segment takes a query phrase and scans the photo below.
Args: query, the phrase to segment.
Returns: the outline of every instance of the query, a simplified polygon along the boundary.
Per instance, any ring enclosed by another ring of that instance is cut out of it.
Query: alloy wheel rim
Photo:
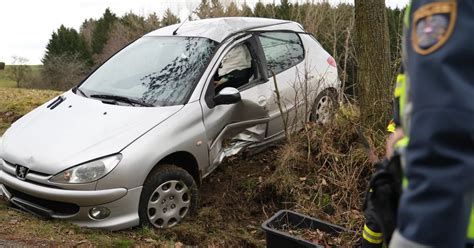
[[[316,106],[315,117],[315,121],[324,124],[328,123],[330,119],[332,110],[332,99],[328,96],[323,96],[319,101]]]
[[[170,180],[157,187],[150,197],[148,202],[147,211],[148,219],[152,225],[158,228],[168,228],[176,225],[185,217],[189,209],[191,202],[191,195],[189,189],[184,182],[175,180]]]

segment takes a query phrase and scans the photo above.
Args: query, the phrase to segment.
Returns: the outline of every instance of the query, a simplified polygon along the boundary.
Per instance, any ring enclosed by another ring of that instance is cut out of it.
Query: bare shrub
[[[43,78],[41,73],[39,70],[38,72],[30,73],[22,85],[22,88],[48,88],[48,86],[43,82]]]
[[[96,65],[100,65],[118,51],[129,43],[132,39],[131,37],[132,35],[129,29],[126,28],[124,24],[117,22],[113,24],[113,25],[109,34],[109,38],[106,43],[101,53],[94,55],[94,60]]]
[[[89,20],[85,20],[81,26],[80,31],[80,33],[82,37],[83,38],[87,48],[91,48],[92,46],[93,32],[96,26],[96,21],[92,19],[87,19]],[[89,49],[89,52],[91,52],[91,49]]]
[[[7,69],[7,76],[12,80],[16,82],[17,89],[21,87],[21,83],[23,83],[27,77],[31,74],[31,68],[26,64],[30,61],[27,58],[18,56],[13,56],[12,59],[12,65],[10,65]]]
[[[279,155],[273,171],[262,183],[256,191],[255,200],[269,204],[292,209],[340,225],[353,231],[359,231],[362,226],[363,220],[362,206],[363,196],[372,167],[368,160],[367,153],[359,142],[357,129],[360,125],[359,118],[359,110],[355,105],[347,104],[340,108],[331,124],[323,126],[309,123],[306,128],[294,135],[291,143],[287,143],[280,147],[278,153]],[[378,147],[383,147],[383,141],[385,137],[384,133],[366,133],[367,138]],[[352,247],[358,237],[356,232],[343,236],[343,247]],[[312,155],[309,161],[306,156],[309,148]],[[306,142],[309,136],[310,143]]]
[[[94,56],[95,64],[99,65],[101,64],[118,51],[133,41],[147,33],[157,28],[158,28],[160,22],[156,14],[149,15],[147,19],[141,16],[129,12],[122,17],[120,22],[114,22],[109,33],[109,38],[106,43],[101,53]]]
[[[42,74],[43,79],[46,87],[59,90],[65,90],[70,88],[80,82],[84,77],[88,71],[87,65],[80,59],[78,55],[61,55],[52,57],[44,64]]]

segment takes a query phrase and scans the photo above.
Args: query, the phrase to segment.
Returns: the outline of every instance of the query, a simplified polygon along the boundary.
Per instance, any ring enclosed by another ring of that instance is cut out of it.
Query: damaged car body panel
[[[201,99],[201,103],[203,114],[203,119],[208,139],[210,159],[211,165],[204,175],[207,175],[221,163],[224,158],[236,154],[247,146],[264,140],[266,136],[266,129],[268,122],[268,116],[267,99],[270,99],[273,93],[263,73],[261,54],[258,53],[258,43],[254,36],[250,35],[236,40],[231,41],[223,47],[213,69],[209,72],[207,89]],[[237,88],[240,93],[241,101],[235,104],[223,105],[216,105],[210,100],[217,94],[219,94],[219,85],[216,86],[215,75],[219,74],[223,63],[233,63],[225,59],[230,55],[235,58],[236,54],[231,52],[237,49],[244,49],[248,56],[249,64],[241,66],[246,70],[249,70],[246,76],[240,77],[238,82],[226,82],[222,84],[230,84]]]
[[[115,230],[141,225],[166,228],[176,225],[190,212],[194,211],[197,201],[197,187],[225,158],[243,151],[265,147],[284,137],[284,119],[294,132],[309,119],[322,96],[335,102],[327,92],[338,92],[340,85],[337,75],[337,68],[329,63],[332,58],[311,35],[295,22],[260,18],[243,18],[237,17],[200,20],[158,29],[135,41],[112,57],[75,88],[48,102],[16,121],[0,139],[0,195],[16,207],[42,217],[63,219],[82,226]]]

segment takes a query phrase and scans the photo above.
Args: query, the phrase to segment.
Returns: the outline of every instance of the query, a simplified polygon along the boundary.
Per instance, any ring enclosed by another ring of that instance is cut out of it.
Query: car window
[[[226,87],[240,88],[248,83],[256,77],[255,69],[256,69],[253,61],[252,56],[247,43],[242,43],[232,48],[224,57],[220,63],[219,67],[214,76],[214,80],[215,90],[216,93],[222,89]]]
[[[89,95],[98,94],[114,95],[128,98],[156,106],[184,105],[195,86],[195,82],[202,73],[214,51],[217,43],[207,38],[189,37],[143,37],[116,54],[86,79],[80,88]]]
[[[272,71],[276,74],[285,70],[301,62],[304,58],[304,50],[299,37],[296,33],[284,32],[263,32],[258,35],[266,58],[269,75],[272,75]]]

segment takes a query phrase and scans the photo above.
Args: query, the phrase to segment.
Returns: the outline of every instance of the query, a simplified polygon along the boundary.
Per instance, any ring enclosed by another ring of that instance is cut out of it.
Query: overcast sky
[[[160,16],[168,7],[183,20],[191,12],[189,11],[199,5],[200,0],[13,0],[9,1],[1,0],[0,5],[0,60],[9,64],[14,55],[28,58],[31,64],[40,64],[45,51],[45,47],[54,31],[62,24],[79,30],[80,26],[85,19],[90,18],[98,19],[103,13],[108,6],[115,13],[120,16],[127,12],[131,11],[137,14],[146,15],[155,12]],[[407,4],[408,0],[386,0],[387,6],[394,7],[403,7]],[[246,0],[247,5],[253,6],[258,0]],[[330,2],[346,2],[353,3],[353,0],[330,0]],[[260,0],[265,3],[275,1],[273,0]],[[220,2],[228,3],[232,0],[224,0]],[[236,3],[242,3],[244,0],[237,0]],[[300,3],[305,0],[299,0]],[[279,0],[275,0],[278,4]]]

